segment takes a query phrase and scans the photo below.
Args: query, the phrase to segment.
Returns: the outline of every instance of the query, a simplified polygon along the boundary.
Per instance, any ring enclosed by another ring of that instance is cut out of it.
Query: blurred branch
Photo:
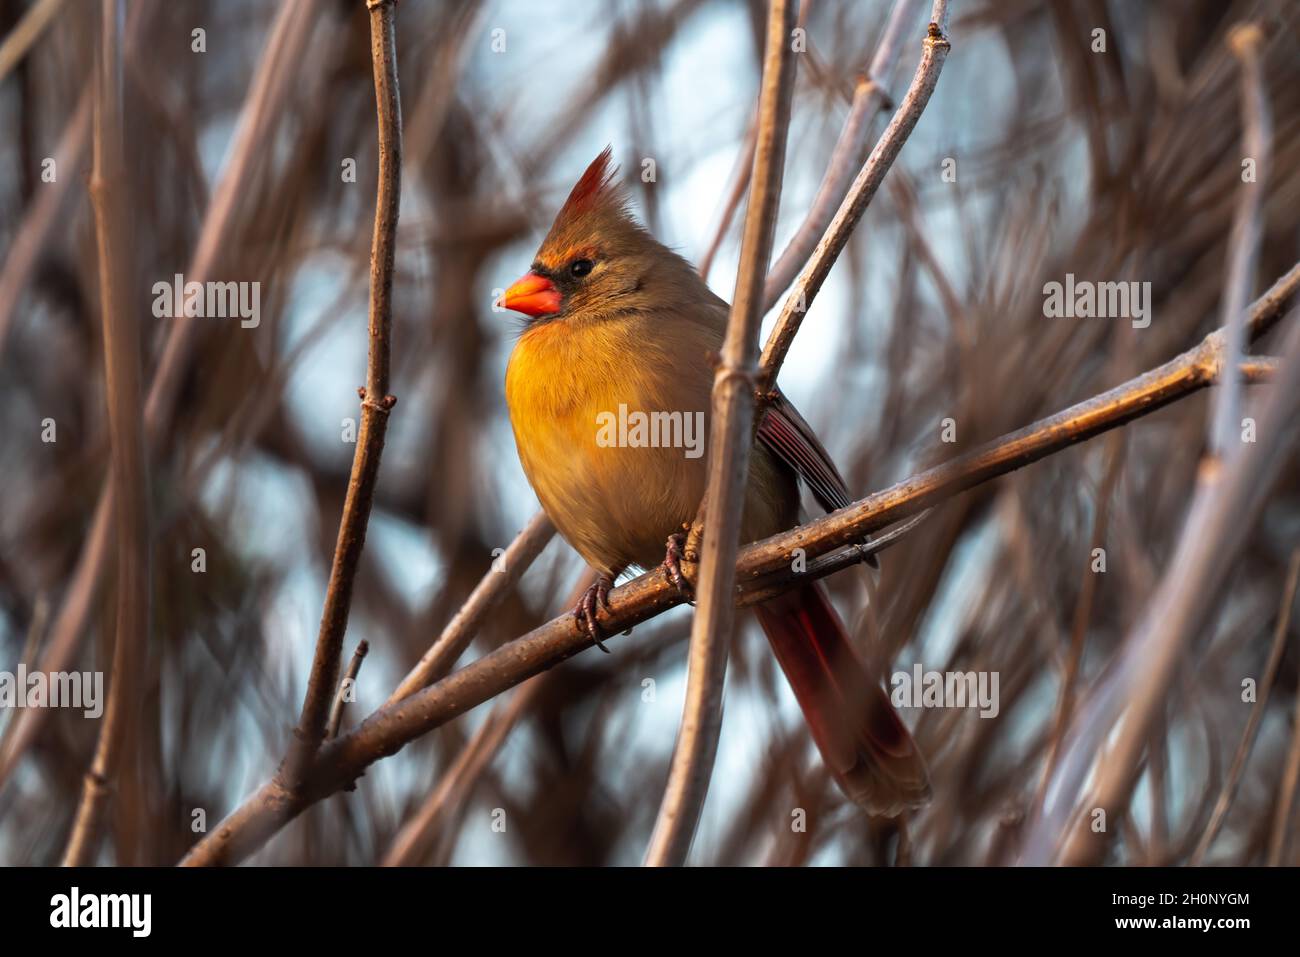
[[[112,481],[116,490],[115,531],[118,558],[116,570],[116,624],[107,701],[92,763],[87,773],[64,858],[66,866],[83,866],[93,862],[102,822],[119,764],[119,757],[133,729],[132,715],[138,700],[135,689],[150,631],[150,595],[149,486],[142,430],[142,397],[139,332],[131,289],[134,267],[130,260],[131,244],[127,237],[128,182],[123,156],[122,67],[119,31],[123,6],[120,0],[101,0],[101,31],[95,99],[93,144],[94,162],[89,188],[94,208],[104,347],[106,398],[111,444]]]
[[[58,14],[65,0],[37,0],[18,23],[0,43],[0,83],[40,38],[46,29]]]
[[[733,598],[735,565],[753,433],[756,364],[764,279],[771,253],[780,195],[795,73],[790,37],[795,21],[795,0],[770,0],[753,169],[735,293],[713,388],[713,418],[709,445],[708,480],[702,507],[703,528],[697,591],[699,597],[692,625],[684,710],[663,799],[644,860],[648,866],[680,865],[685,861],[708,790],[720,729],[727,654],[735,611]]]
[[[235,213],[258,164],[269,154],[265,147],[272,124],[278,117],[316,13],[317,4],[311,0],[282,4],[246,96],[236,141],[228,165],[207,212],[199,239],[186,274],[187,281],[204,282],[211,278],[220,251],[228,245],[235,222]],[[76,654],[106,563],[114,492],[110,482],[104,483],[83,545],[53,624],[40,670],[47,672],[64,671]],[[202,323],[182,317],[170,317],[171,327],[145,403],[145,436],[152,451],[166,438],[192,341]],[[7,750],[0,757],[0,789],[4,786],[26,749],[35,739],[51,709],[24,709],[13,723]],[[134,13],[141,5],[131,5]]]
[[[1279,866],[1287,843],[1288,821],[1295,798],[1297,784],[1300,779],[1300,695],[1297,695],[1293,719],[1292,737],[1282,781],[1279,791],[1269,838],[1267,858],[1267,866]]]
[[[1223,785],[1210,820],[1189,862],[1193,866],[1200,865],[1219,831],[1235,796],[1242,772],[1255,740],[1285,649],[1292,608],[1300,575],[1300,548],[1292,552],[1286,584],[1284,588],[1272,647],[1263,676],[1258,685],[1257,695],[1228,775]]]
[[[1075,704],[1078,675],[1082,660],[1095,596],[1100,584],[1099,576],[1092,570],[1093,556],[1098,548],[1104,547],[1115,489],[1120,477],[1125,453],[1124,433],[1116,432],[1108,437],[1105,453],[1105,471],[1101,486],[1097,493],[1093,524],[1087,557],[1084,563],[1077,601],[1072,621],[1069,652],[1060,682],[1060,690],[1052,728],[1052,732],[1035,801],[1040,803],[1053,773]]]
[[[950,46],[946,36],[947,0],[935,0],[921,60],[903,101],[856,178],[812,256],[787,297],[776,324],[763,350],[758,390],[761,395],[771,390],[783,361],[803,318],[861,217],[921,116],[935,88]]]
[[[1217,382],[1223,349],[1221,329],[1195,347],[1163,365],[1110,390],[863,499],[842,510],[740,550],[737,565],[740,605],[763,599],[774,590],[861,562],[856,545],[862,537],[976,486],[1144,416]],[[369,765],[396,752],[416,738],[531,677],[593,646],[568,612],[401,701],[381,707],[355,730],[323,748],[302,790],[290,796],[273,779],[258,790],[189,852],[181,863],[194,866],[235,863],[250,855],[305,807],[353,783]],[[648,620],[685,600],[661,568],[612,590],[606,628],[611,635]],[[1252,340],[1271,329],[1300,288],[1300,267],[1297,263],[1251,306],[1248,330]],[[799,547],[813,560],[803,576],[791,571],[789,556]]]
[[[1293,438],[1286,429],[1298,406],[1288,389],[1300,391],[1300,335],[1291,329],[1282,372],[1258,417],[1267,448],[1240,440],[1240,363],[1246,337],[1245,301],[1253,282],[1262,228],[1260,221],[1261,184],[1253,184],[1239,194],[1228,250],[1228,273],[1222,295],[1226,321],[1219,333],[1223,388],[1212,407],[1209,456],[1201,463],[1192,500],[1169,565],[1146,611],[1128,635],[1117,668],[1098,691],[1087,712],[1076,719],[1070,742],[1026,845],[1026,861],[1039,864],[1060,860],[1077,863],[1100,860],[1110,836],[1105,828],[1096,833],[1080,823],[1078,801],[1085,800],[1116,823],[1124,816],[1141,772],[1141,757],[1155,723],[1162,717],[1165,694],[1180,657],[1209,609],[1209,601],[1222,583],[1259,505],[1260,490],[1272,480]],[[1247,149],[1261,150],[1255,158],[1262,171],[1268,149],[1267,107],[1264,103],[1256,50],[1263,33],[1253,26],[1235,29],[1229,41],[1243,65]],[[1106,740],[1126,715],[1114,748],[1105,749]],[[1093,766],[1096,778],[1089,799],[1082,789]]]
[[[717,227],[711,241],[698,262],[698,272],[706,282],[714,259],[724,240],[736,211],[748,188],[753,166],[754,151],[756,143],[756,116],[751,120],[737,157],[735,166],[731,178],[731,185],[721,210]]]
[[[877,112],[893,104],[886,87],[900,56],[903,35],[910,21],[915,20],[921,0],[896,0],[876,51],[865,76],[859,78],[854,91],[852,104],[813,202],[804,220],[771,269],[765,282],[762,311],[766,314],[779,300],[781,295],[804,266],[841,204],[852,180],[853,171],[861,166],[863,152]],[[946,32],[946,0],[942,0],[933,7],[932,18]]]
[[[544,676],[538,676],[524,683],[508,701],[500,703],[479,727],[444,774],[417,813],[400,829],[383,858],[381,866],[411,866],[420,863],[420,855],[427,851],[430,841],[447,822],[447,815],[463,805],[472,785],[496,754],[527,708],[536,698],[544,683]]]
[[[479,583],[437,639],[389,698],[387,703],[392,704],[427,686],[445,675],[476,636],[488,616],[516,584],[554,536],[555,528],[544,512],[538,511],[519,533]]]
[[[397,227],[401,190],[401,110],[396,59],[395,16],[396,0],[365,0],[370,17],[371,47],[377,110],[379,169],[370,271],[369,342],[366,386],[361,390],[362,418],[350,480],[348,485],[313,662],[299,722],[281,771],[284,786],[293,791],[324,737],[331,699],[338,685],[341,650],[347,626],[357,568],[363,551],[385,439],[389,414],[396,400],[389,392],[391,354],[392,294]]]
[[[1247,530],[1252,526],[1262,499],[1296,440],[1294,424],[1300,412],[1300,335],[1300,325],[1290,331],[1285,364],[1258,417],[1261,442],[1252,442],[1220,467],[1210,460],[1203,462],[1200,479],[1173,556],[1157,591],[1125,643],[1118,667],[1099,689],[1067,739],[1071,741],[1027,841],[1025,862],[1042,865],[1058,858],[1076,864],[1100,859],[1109,833],[1094,833],[1083,823],[1080,802],[1105,812],[1107,819],[1117,823],[1124,815],[1141,770],[1140,756],[1163,703],[1166,689],[1189,641],[1208,614],[1210,601],[1226,578]],[[1115,746],[1103,755],[1103,745],[1123,717],[1123,725]],[[1097,781],[1088,797],[1080,792],[1095,763]]]
[[[64,170],[65,174],[44,186],[28,210],[8,249],[0,276],[0,356],[3,351],[17,306],[42,250],[54,227],[60,223],[59,215],[65,198],[79,178],[65,173],[79,165],[89,137],[93,107],[94,84],[93,76],[83,89],[74,112],[63,129],[53,156],[55,170]],[[123,54],[128,61],[132,58],[141,28],[151,7],[146,1],[130,5]],[[35,14],[38,8],[33,8],[27,16]]]
[[[90,83],[79,100],[75,112],[64,128],[53,156],[56,170],[64,170],[65,174],[46,186],[32,202],[8,250],[0,276],[0,354],[2,354],[15,313],[28,279],[38,261],[41,250],[55,225],[59,223],[64,200],[77,178],[65,173],[77,166],[86,144],[91,123],[93,93]]]
[[[1264,33],[1257,25],[1250,24],[1236,27],[1228,38],[1229,46],[1240,62],[1242,75],[1241,91],[1244,132],[1242,145],[1243,161],[1253,162],[1255,177],[1247,182],[1243,169],[1229,240],[1229,266],[1222,299],[1222,324],[1226,331],[1226,361],[1235,366],[1244,351],[1245,309],[1255,282],[1260,243],[1263,231],[1263,204],[1271,153],[1271,123],[1260,59]],[[1242,445],[1236,438],[1240,430],[1242,381],[1240,375],[1228,375],[1216,395],[1210,422],[1210,447],[1220,460],[1233,454]]]

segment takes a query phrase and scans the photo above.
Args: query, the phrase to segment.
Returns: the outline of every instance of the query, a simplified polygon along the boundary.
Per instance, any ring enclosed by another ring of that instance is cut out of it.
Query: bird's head
[[[526,314],[532,322],[579,319],[597,321],[611,316],[656,307],[655,294],[654,275],[685,270],[693,275],[688,264],[659,243],[631,217],[626,196],[614,179],[616,169],[611,166],[611,150],[607,147],[590,165],[573,188],[534,258],[530,271],[508,288],[501,300],[505,307]]]

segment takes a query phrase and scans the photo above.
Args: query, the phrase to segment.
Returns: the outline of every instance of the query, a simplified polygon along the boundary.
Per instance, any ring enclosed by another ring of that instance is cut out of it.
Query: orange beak
[[[561,307],[561,294],[549,279],[531,272],[518,280],[505,291],[501,301],[505,307],[534,317],[539,317],[557,314]]]

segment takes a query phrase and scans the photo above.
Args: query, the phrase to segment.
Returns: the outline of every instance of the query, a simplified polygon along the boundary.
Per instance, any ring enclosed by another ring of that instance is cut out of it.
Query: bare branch
[[[123,6],[119,0],[101,0],[101,30],[94,113],[94,164],[90,185],[95,214],[112,472],[116,506],[114,519],[117,548],[117,584],[116,623],[108,698],[93,760],[87,774],[63,861],[68,867],[92,864],[121,753],[134,727],[133,716],[138,698],[135,687],[150,628],[150,594],[149,485],[142,430],[142,397],[139,330],[130,287],[134,273],[126,224],[128,180],[122,156],[122,68],[119,32]]]
[[[433,644],[387,700],[390,704],[408,696],[444,676],[476,636],[488,616],[498,605],[511,588],[515,586],[555,534],[554,526],[544,512],[537,512],[511,543],[491,570],[485,575]]]
[[[771,269],[765,283],[763,312],[770,310],[807,262],[809,257],[844,198],[856,169],[862,165],[866,144],[878,112],[892,105],[887,86],[901,52],[903,36],[910,22],[915,20],[921,0],[897,0],[867,72],[856,85],[851,106],[812,204],[804,220]]]
[[[340,728],[343,714],[348,698],[348,692],[355,689],[356,681],[362,664],[369,650],[369,643],[363,640],[358,643],[335,697],[326,732],[326,737],[332,739],[336,737]]]
[[[915,126],[931,97],[950,47],[946,34],[947,0],[934,0],[931,22],[923,46],[923,55],[904,99],[853,184],[809,262],[787,296],[776,324],[763,350],[758,388],[761,394],[770,390],[803,318],[853,231]]]
[[[463,802],[472,784],[492,760],[529,705],[534,701],[546,678],[540,675],[524,683],[509,700],[499,703],[466,744],[415,815],[400,829],[382,860],[382,866],[409,866],[419,863],[419,856],[427,850],[430,841],[444,825],[448,814]]]
[[[1290,381],[1300,375],[1300,336],[1292,335],[1285,366],[1259,417],[1267,445],[1240,442],[1240,362],[1247,334],[1245,301],[1252,283],[1262,230],[1259,213],[1262,191],[1256,183],[1241,194],[1229,240],[1229,270],[1223,295],[1225,322],[1221,332],[1220,368],[1227,371],[1211,418],[1210,453],[1199,471],[1195,492],[1171,562],[1149,606],[1127,637],[1118,665],[1084,713],[1076,717],[1069,744],[1026,842],[1026,862],[1042,864],[1059,859],[1079,863],[1101,859],[1109,831],[1092,832],[1075,818],[1090,769],[1097,767],[1089,806],[1118,821],[1125,812],[1141,771],[1141,759],[1178,659],[1208,608],[1209,599],[1223,580],[1259,503],[1259,488],[1271,481],[1281,456],[1294,440],[1285,427],[1294,411],[1294,398],[1281,393],[1300,384]],[[1231,42],[1242,62],[1248,147],[1261,167],[1268,149],[1268,122],[1256,49],[1263,36],[1256,27],[1235,30]],[[1124,715],[1128,715],[1113,749],[1103,755],[1105,741]]]
[[[379,155],[378,183],[370,268],[369,343],[366,386],[361,391],[362,419],[335,550],[316,649],[299,722],[283,770],[285,786],[292,790],[324,737],[331,699],[337,686],[342,645],[346,631],[356,573],[364,545],[385,439],[389,413],[396,401],[389,393],[393,279],[401,187],[401,111],[396,59],[395,0],[365,0],[370,16],[372,62],[376,96]]]
[[[1193,866],[1199,865],[1216,837],[1235,796],[1242,772],[1257,735],[1285,648],[1292,608],[1300,575],[1300,548],[1292,554],[1271,650],[1262,678],[1258,685],[1258,692],[1227,778],[1222,787],[1211,818],[1189,862]]]
[[[713,413],[698,584],[698,602],[692,625],[684,712],[659,813],[644,860],[648,866],[681,865],[686,859],[708,789],[721,725],[723,687],[734,613],[735,564],[753,434],[756,366],[763,283],[770,258],[779,203],[795,73],[790,37],[795,21],[794,0],[770,0],[753,170],[735,293],[713,388]]]
[[[1229,46],[1240,62],[1242,74],[1243,161],[1253,164],[1254,177],[1248,180],[1243,170],[1229,241],[1228,272],[1222,297],[1222,324],[1226,331],[1225,361],[1235,366],[1243,355],[1245,311],[1256,277],[1258,252],[1263,230],[1263,205],[1271,153],[1271,122],[1260,59],[1264,38],[1262,29],[1253,24],[1236,27],[1229,37]],[[1210,445],[1215,455],[1223,459],[1241,447],[1236,437],[1240,429],[1242,381],[1239,375],[1227,376],[1217,393],[1210,425]]]

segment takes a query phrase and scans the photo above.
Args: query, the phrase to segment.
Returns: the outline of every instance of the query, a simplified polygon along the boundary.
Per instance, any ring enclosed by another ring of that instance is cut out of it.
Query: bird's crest
[[[557,223],[574,219],[612,200],[622,206],[622,198],[613,180],[618,168],[612,166],[612,148],[607,146],[586,169],[574,187],[555,218]]]
[[[626,194],[616,180],[617,168],[612,163],[612,149],[607,146],[587,168],[574,186],[559,212],[539,252],[539,259],[551,266],[561,264],[578,251],[591,245],[597,236],[608,240],[628,227],[639,230],[628,211]]]

